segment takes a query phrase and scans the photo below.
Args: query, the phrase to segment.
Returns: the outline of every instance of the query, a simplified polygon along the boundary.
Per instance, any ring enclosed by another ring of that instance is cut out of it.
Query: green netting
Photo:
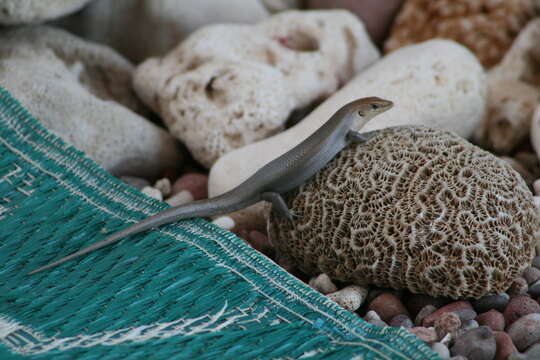
[[[166,204],[149,198],[112,177],[83,154],[44,129],[8,92],[0,87],[0,359],[253,359],[282,358],[329,359],[437,359],[433,352],[405,330],[379,328],[368,324],[312,290],[248,246],[233,234],[200,219],[185,221],[135,236],[43,273],[27,277],[27,272],[103,238],[110,233],[165,208]]]

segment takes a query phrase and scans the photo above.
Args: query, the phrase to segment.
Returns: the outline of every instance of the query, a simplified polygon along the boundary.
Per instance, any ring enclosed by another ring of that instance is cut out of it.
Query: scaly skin
[[[249,178],[235,188],[219,196],[209,199],[201,200],[164,210],[110,236],[103,240],[63,258],[33,271],[27,274],[33,274],[55,266],[118,241],[128,236],[162,225],[193,217],[207,217],[232,212],[249,206],[263,200],[272,202],[274,208],[280,214],[290,219],[295,216],[287,207],[281,195],[299,186],[314,175],[339,153],[342,149],[352,142],[366,142],[373,134],[364,134],[351,130],[353,123],[358,122],[359,128],[379,114],[389,109],[393,106],[392,102],[375,97],[370,97],[353,101],[344,106],[333,115],[330,119],[306,139],[289,151],[265,165]]]

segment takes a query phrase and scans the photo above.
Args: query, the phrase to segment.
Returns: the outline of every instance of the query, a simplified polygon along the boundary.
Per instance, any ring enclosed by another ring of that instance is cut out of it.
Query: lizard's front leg
[[[355,143],[362,143],[366,142],[372,138],[378,133],[376,130],[365,133],[361,133],[357,131],[353,130],[349,130],[346,135],[346,141],[348,144]]]
[[[280,194],[276,192],[265,192],[260,195],[263,200],[271,202],[273,206],[273,208],[279,215],[284,217],[292,221],[296,215],[288,208],[286,202]]]

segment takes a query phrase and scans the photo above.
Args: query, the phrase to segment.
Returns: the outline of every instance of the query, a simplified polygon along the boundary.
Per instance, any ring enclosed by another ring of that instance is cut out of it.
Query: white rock
[[[312,288],[325,295],[328,294],[336,292],[338,289],[337,287],[332,281],[327,274],[323,273],[311,279],[310,278],[309,284]]]
[[[372,63],[378,58],[378,52],[370,40],[361,22],[352,14],[344,10],[306,12],[290,11],[278,14],[256,25],[240,25],[228,24],[209,26],[197,31],[164,57],[148,59],[137,68],[134,78],[134,86],[141,99],[163,117],[172,134],[182,140],[196,159],[202,164],[209,167],[222,155],[232,150],[272,135],[281,130],[290,113],[334,92],[342,82]]]
[[[0,32],[0,84],[13,94],[31,114],[41,121],[45,127],[84,152],[114,175],[129,175],[151,178],[169,168],[180,166],[181,157],[175,141],[168,133],[134,112],[142,112],[142,106],[132,91],[130,84],[133,66],[109,48],[79,39],[61,30],[43,26]]]
[[[256,23],[270,16],[270,12],[278,11],[295,5],[293,1],[285,0],[181,0],[95,0],[80,13],[62,20],[59,24],[82,37],[111,46],[129,59],[135,62],[140,62],[151,56],[161,56],[171,49],[192,32],[204,26],[219,23]]]
[[[64,15],[75,12],[92,0],[0,0],[0,25],[11,25],[20,24],[37,23],[57,18]]]
[[[444,344],[440,342],[436,342],[432,344],[431,343],[431,348],[434,352],[438,354],[442,360],[449,359],[450,359],[450,352],[447,346]]]
[[[294,147],[321,126],[336,111],[344,104],[357,98],[375,96],[394,101],[394,108],[382,114],[367,124],[361,131],[368,131],[392,126],[409,124],[422,125],[453,131],[463,137],[469,138],[484,116],[486,90],[484,70],[472,53],[461,45],[447,40],[432,40],[427,42],[398,49],[355,77],[351,82],[323,103],[297,125],[275,136],[233,151],[219,159],[211,169],[209,177],[209,197],[221,194],[237,186],[264,165]],[[231,215],[236,219],[240,217],[254,229],[266,223],[259,204]]]
[[[162,193],[157,189],[149,186],[145,186],[141,191],[143,193],[148,196],[160,201],[164,200],[163,199]]]
[[[509,152],[522,142],[529,134],[532,115],[535,107],[540,101],[540,84],[538,80],[540,76],[540,25],[540,18],[530,22],[520,33],[499,65],[490,70],[487,77],[488,91],[487,105],[488,109],[484,122],[475,134],[476,140],[484,146],[500,152]]]
[[[171,193],[172,186],[170,180],[167,178],[162,178],[157,181],[154,185],[154,187],[160,191],[162,193],[163,197],[168,197]]]
[[[183,190],[178,193],[175,194],[166,200],[167,203],[172,206],[177,206],[189,203],[190,202],[194,201],[193,195],[188,191],[187,190]]]
[[[329,298],[347,310],[354,312],[360,307],[367,297],[368,291],[366,287],[355,285],[350,285],[336,292],[325,295]]]
[[[212,223],[225,229],[230,230],[235,227],[235,223],[233,219],[227,216],[221,216],[212,221]]]

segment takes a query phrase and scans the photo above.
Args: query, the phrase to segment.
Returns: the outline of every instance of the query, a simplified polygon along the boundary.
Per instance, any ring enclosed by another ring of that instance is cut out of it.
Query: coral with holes
[[[286,200],[290,209],[299,215],[293,222],[271,214],[268,224],[269,237],[279,251],[287,255],[304,271],[310,274],[327,273],[332,279],[359,284],[371,284],[398,289],[406,288],[412,292],[454,298],[477,297],[506,290],[531,262],[534,250],[534,232],[539,223],[531,193],[517,172],[503,161],[452,133],[418,126],[386,128],[367,143],[347,147],[311,180],[287,195]]]
[[[476,54],[483,65],[488,68],[498,63],[504,55],[521,29],[534,15],[534,0],[507,0],[503,1],[483,0],[407,0],[399,14],[392,28],[390,37],[385,44],[385,51],[391,51],[410,44],[436,38],[445,38],[454,40],[466,46]]]
[[[488,83],[487,115],[484,122],[475,135],[477,141],[485,147],[489,148],[501,153],[509,153],[526,140],[530,132],[532,115],[536,105],[540,103],[540,46],[540,18],[530,22],[521,32],[499,65],[490,70],[487,77]]]
[[[354,15],[344,10],[306,12],[290,11],[276,15],[256,25],[227,24],[210,26],[197,31],[163,58],[152,58],[140,65],[135,73],[134,85],[142,100],[163,117],[171,133],[183,141],[198,161],[209,167],[222,155],[232,150],[268,137],[283,129],[284,123],[293,110],[306,106],[331,94],[358,72],[378,59],[379,55],[361,23]]]

